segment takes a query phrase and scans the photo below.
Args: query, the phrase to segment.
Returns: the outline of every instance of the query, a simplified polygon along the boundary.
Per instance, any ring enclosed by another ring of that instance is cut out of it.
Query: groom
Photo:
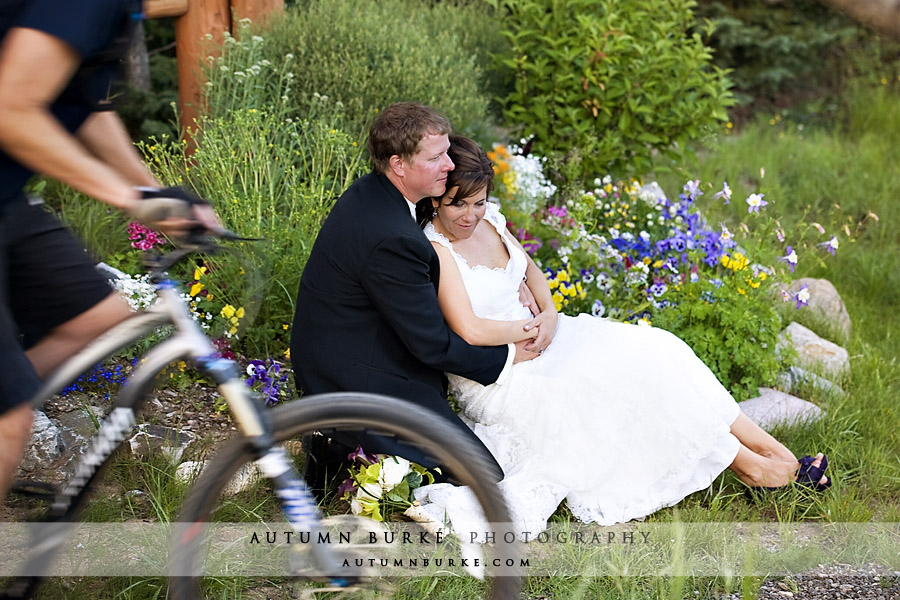
[[[291,358],[298,388],[307,394],[341,391],[371,392],[406,399],[447,418],[447,427],[457,427],[482,448],[481,442],[447,405],[445,372],[451,372],[486,385],[497,382],[512,363],[538,356],[523,349],[524,344],[495,347],[470,346],[448,328],[438,305],[439,259],[415,221],[415,204],[419,199],[444,195],[447,173],[455,167],[448,156],[450,122],[430,108],[416,103],[397,103],[385,109],[371,126],[368,144],[375,170],[356,181],[338,200],[319,233],[301,279],[292,331]],[[392,438],[364,433],[359,436],[343,435],[329,441],[321,435],[312,437],[306,477],[313,489],[327,489],[326,478],[342,475],[341,464],[358,443],[371,453],[398,454],[431,468],[437,465],[414,447],[398,445]],[[496,480],[503,478],[501,468],[494,462]]]

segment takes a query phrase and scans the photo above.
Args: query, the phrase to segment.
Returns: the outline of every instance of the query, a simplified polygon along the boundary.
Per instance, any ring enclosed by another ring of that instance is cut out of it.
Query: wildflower
[[[667,291],[667,287],[663,281],[659,279],[656,279],[653,284],[649,287],[648,291],[655,297],[661,296]]]
[[[804,284],[793,297],[793,299],[796,303],[797,310],[803,306],[807,306],[810,298],[810,294],[808,290],[808,286]]]
[[[594,303],[591,309],[591,314],[596,317],[602,317],[605,312],[605,307],[602,302],[598,298]]]
[[[688,181],[683,188],[691,200],[703,194],[699,187],[699,180],[695,180],[693,181]]]
[[[748,209],[748,213],[752,213],[754,212],[758,214],[760,208],[767,206],[768,202],[763,200],[764,194],[752,194],[745,200],[749,207]]]
[[[728,182],[723,182],[723,189],[713,195],[713,199],[723,198],[726,205],[730,203],[731,194],[731,190],[727,183]]]
[[[833,256],[834,255],[839,246],[839,242],[836,236],[832,236],[829,241],[818,244],[818,246],[825,249]]]
[[[798,261],[798,257],[796,253],[791,246],[788,246],[786,255],[777,259],[780,261],[787,262],[792,273],[794,272],[794,268]]]

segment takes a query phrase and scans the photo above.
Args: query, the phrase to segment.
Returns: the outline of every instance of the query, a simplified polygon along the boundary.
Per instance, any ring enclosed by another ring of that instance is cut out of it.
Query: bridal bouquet
[[[342,483],[338,490],[342,498],[350,503],[352,513],[356,515],[368,516],[377,521],[384,521],[385,516],[396,510],[404,511],[414,505],[414,490],[424,485],[434,483],[434,476],[425,468],[398,456],[384,455],[371,455],[358,446],[355,451],[349,455],[348,459],[358,464],[349,470],[351,476]]]

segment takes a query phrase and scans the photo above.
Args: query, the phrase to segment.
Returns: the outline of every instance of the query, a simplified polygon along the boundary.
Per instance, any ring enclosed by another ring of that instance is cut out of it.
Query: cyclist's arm
[[[139,200],[139,193],[125,177],[93,155],[56,120],[49,108],[79,66],[81,56],[65,42],[41,31],[24,28],[13,28],[7,35],[0,50],[0,144],[7,153],[34,170],[64,182],[82,192],[123,210]],[[138,152],[129,144],[121,152]]]
[[[159,187],[159,183],[146,166],[139,155],[133,148],[133,144],[122,122],[115,112],[108,110],[93,113],[77,132],[76,137],[91,153],[103,163],[112,167],[124,178],[134,186]]]

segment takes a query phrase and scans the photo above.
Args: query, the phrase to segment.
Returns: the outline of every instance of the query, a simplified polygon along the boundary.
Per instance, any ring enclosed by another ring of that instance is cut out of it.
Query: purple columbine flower
[[[731,194],[731,190],[726,180],[723,184],[723,189],[713,195],[713,199],[724,198],[724,204],[728,205],[730,202]]]
[[[767,206],[768,202],[763,200],[764,194],[752,194],[746,198],[746,202],[749,206],[748,213],[752,213],[754,212],[758,214],[760,208]]]
[[[796,253],[789,245],[786,250],[786,255],[777,259],[780,261],[787,262],[789,266],[791,273],[793,273],[795,265],[798,263],[798,257]]]
[[[808,306],[810,295],[808,287],[805,283],[792,298],[796,303],[796,308],[799,309],[804,306]]]
[[[700,180],[693,180],[686,183],[683,189],[691,200],[693,200],[697,197],[704,194],[699,187]]]
[[[839,242],[836,236],[832,236],[830,240],[818,244],[819,247],[825,249],[833,256],[835,255],[835,251],[839,248]]]

